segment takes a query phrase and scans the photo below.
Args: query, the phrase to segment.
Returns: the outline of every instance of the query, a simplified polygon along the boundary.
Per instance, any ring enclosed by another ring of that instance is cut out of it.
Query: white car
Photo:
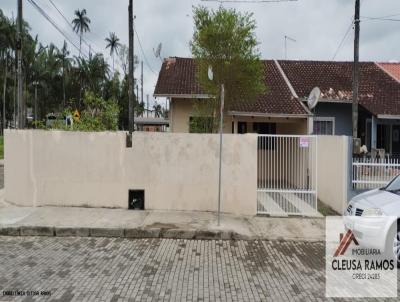
[[[344,214],[345,229],[350,229],[361,246],[378,249],[386,254],[393,253],[391,254],[400,264],[400,175],[392,180],[388,185],[382,188],[369,191],[361,194],[353,198],[350,202]]]

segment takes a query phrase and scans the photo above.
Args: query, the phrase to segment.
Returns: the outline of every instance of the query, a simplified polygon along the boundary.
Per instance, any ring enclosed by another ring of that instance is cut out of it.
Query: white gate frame
[[[280,216],[294,215],[307,216],[314,216],[318,211],[318,200],[317,196],[318,186],[318,169],[317,165],[318,141],[317,136],[313,135],[258,135],[257,154],[257,163],[258,167],[257,176],[257,213]]]

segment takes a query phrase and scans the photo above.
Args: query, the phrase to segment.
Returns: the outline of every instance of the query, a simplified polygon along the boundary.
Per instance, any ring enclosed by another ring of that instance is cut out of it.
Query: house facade
[[[346,62],[263,60],[265,83],[268,91],[252,103],[244,101],[231,107],[225,113],[224,133],[247,133],[296,135],[301,134],[334,135],[352,136],[352,62]],[[396,73],[399,64],[379,64],[372,62],[360,63],[359,120],[359,136],[368,149],[384,149],[386,154],[400,157],[400,72]],[[193,117],[193,104],[210,97],[202,91],[196,80],[196,68],[194,59],[173,57],[166,59],[161,69],[155,90],[154,97],[167,97],[170,102],[170,132],[191,132],[190,121]],[[307,106],[307,98],[314,87],[320,87],[321,97],[318,105],[310,110]]]

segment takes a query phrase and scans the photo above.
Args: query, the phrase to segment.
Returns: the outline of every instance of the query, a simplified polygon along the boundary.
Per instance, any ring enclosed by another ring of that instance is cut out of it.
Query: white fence
[[[264,135],[259,135],[258,140],[258,171],[257,210],[258,214],[265,214],[281,216],[294,215],[314,215],[317,211],[317,141],[315,136]]]
[[[353,158],[352,169],[352,179],[353,189],[361,190],[365,190],[379,188],[384,186],[394,177],[400,173],[400,159],[394,159],[388,158],[382,159],[360,158]]]

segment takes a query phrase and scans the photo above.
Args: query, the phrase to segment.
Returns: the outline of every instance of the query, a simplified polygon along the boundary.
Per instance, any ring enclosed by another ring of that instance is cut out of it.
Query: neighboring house
[[[300,134],[307,133],[308,120],[312,115],[305,105],[297,99],[286,82],[278,63],[275,61],[264,61],[265,75],[265,80],[269,92],[259,97],[257,101],[251,103],[244,101],[230,108],[225,117],[224,130],[225,133],[241,133],[254,132],[266,134]],[[210,97],[204,93],[196,81],[195,68],[195,63],[193,59],[181,58],[170,58],[165,60],[160,72],[154,95],[156,97],[166,97],[170,99],[170,113],[169,115],[171,132],[190,132],[190,119],[193,118],[193,102]]]
[[[245,101],[232,107],[226,112],[224,128],[224,133],[243,133],[252,132],[264,134],[297,134],[352,135],[352,86],[353,64],[349,62],[297,61],[281,61],[267,60],[263,61],[265,72],[265,83],[268,88],[267,92],[252,103]],[[386,153],[396,156],[400,155],[400,71],[399,64],[378,64],[371,62],[360,63],[359,116],[359,136],[368,149],[375,148],[385,149]],[[190,132],[189,122],[193,115],[193,101],[209,97],[201,89],[196,80],[195,60],[186,58],[167,58],[163,64],[155,90],[155,97],[166,97],[170,99],[170,126],[171,132]],[[314,109],[309,110],[306,101],[309,94],[314,87],[319,87],[322,93],[321,100]]]
[[[169,122],[168,120],[163,118],[149,117],[135,117],[135,121],[136,129],[137,131],[154,132],[168,132]]]

